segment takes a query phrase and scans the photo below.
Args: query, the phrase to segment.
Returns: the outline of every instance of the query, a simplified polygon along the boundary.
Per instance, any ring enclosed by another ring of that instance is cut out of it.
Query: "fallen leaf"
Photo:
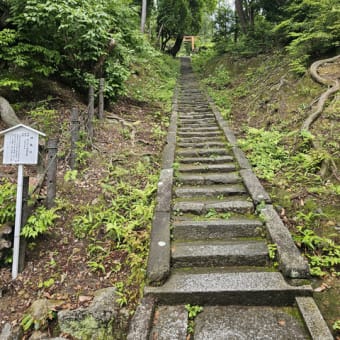
[[[78,299],[78,300],[80,303],[92,301],[93,297],[92,296],[88,296],[80,295]]]
[[[280,326],[285,326],[286,325],[286,321],[284,320],[279,320],[278,323]]]
[[[330,286],[325,283],[322,283],[321,286],[318,287],[314,289],[314,292],[322,292],[330,288]]]

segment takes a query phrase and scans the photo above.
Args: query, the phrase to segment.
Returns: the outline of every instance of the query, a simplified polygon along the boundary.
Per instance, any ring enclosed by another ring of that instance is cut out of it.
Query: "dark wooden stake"
[[[79,139],[79,135],[80,125],[78,110],[77,108],[73,108],[71,112],[71,150],[69,164],[72,170],[76,167],[77,149],[77,143]]]
[[[93,135],[93,127],[94,109],[94,90],[93,86],[90,86],[89,91],[89,98],[88,111],[87,130],[88,138],[92,143]]]
[[[99,86],[99,90],[98,107],[98,117],[101,121],[104,117],[104,92],[105,80],[104,78],[100,78]]]
[[[58,140],[56,139],[50,139],[47,144],[48,153],[47,178],[47,194],[46,205],[48,209],[52,208],[55,204],[56,190],[56,184],[57,162],[57,156]]]
[[[29,193],[29,178],[28,176],[24,176],[23,181],[23,186],[22,207],[21,226],[21,230],[26,223],[29,216],[28,197],[29,199],[28,191]],[[25,237],[21,236],[20,239],[19,255],[18,272],[22,272],[24,270],[25,260],[25,255],[27,242]]]

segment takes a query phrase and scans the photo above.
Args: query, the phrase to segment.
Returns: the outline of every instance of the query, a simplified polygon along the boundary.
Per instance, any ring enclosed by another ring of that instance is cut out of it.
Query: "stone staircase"
[[[131,323],[128,339],[155,339],[159,340],[198,339],[333,339],[312,298],[312,289],[307,280],[309,274],[308,267],[295,246],[288,231],[270,203],[270,198],[257,179],[243,153],[237,146],[236,139],[214,106],[200,90],[191,69],[190,59],[182,59],[182,76],[175,101],[164,154],[152,231],[147,273],[148,283],[142,300]],[[278,269],[269,258],[268,243],[276,243]],[[189,318],[188,313],[193,306],[202,306],[204,310]]]

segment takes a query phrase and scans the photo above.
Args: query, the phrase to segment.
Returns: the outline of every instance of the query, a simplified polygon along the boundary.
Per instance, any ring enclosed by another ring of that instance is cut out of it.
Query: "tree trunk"
[[[147,0],[142,0],[142,5],[141,22],[141,33],[144,33],[146,20],[147,4]]]
[[[16,115],[15,112],[9,103],[5,98],[0,96],[0,114],[1,118],[5,123],[7,125],[10,127],[17,125],[21,123],[19,119]]]
[[[236,12],[238,17],[242,32],[245,34],[247,34],[248,28],[246,14],[244,10],[243,4],[243,0],[235,0],[235,6]]]
[[[183,41],[184,36],[182,35],[177,35],[175,43],[171,49],[170,49],[169,53],[174,57],[176,56],[180,49]]]

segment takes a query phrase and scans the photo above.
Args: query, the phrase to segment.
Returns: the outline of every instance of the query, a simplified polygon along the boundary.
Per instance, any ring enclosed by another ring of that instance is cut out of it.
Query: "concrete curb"
[[[271,199],[267,192],[265,190],[256,176],[250,169],[242,169],[244,170],[240,170],[240,174],[243,179],[245,185],[255,204],[256,205],[261,204],[259,203],[263,202],[271,204]]]
[[[153,318],[155,309],[155,298],[148,296],[150,297],[143,298],[141,302],[138,306],[134,315],[130,323],[129,331],[127,336],[127,340],[145,340],[149,339],[150,332],[152,325]]]
[[[177,126],[178,112],[177,114],[178,104],[178,85],[175,90],[172,107],[173,111],[170,120],[167,136],[167,143],[164,148],[162,156],[162,170],[161,170],[156,199],[156,206],[153,219],[151,232],[149,252],[147,267],[147,281],[149,285],[154,286],[160,285],[166,280],[170,272],[170,215],[172,195],[173,175],[173,165],[175,157]]]
[[[267,205],[262,209],[260,211],[262,216],[265,220],[265,225],[273,243],[277,244],[277,251],[279,264],[279,268],[286,277],[293,278],[308,278],[310,275],[309,267],[307,261],[302,256],[294,243],[289,231],[282,221],[272,205]]]
[[[312,339],[315,340],[330,340],[334,339],[328,327],[312,297],[296,297],[296,301],[298,306]]]

